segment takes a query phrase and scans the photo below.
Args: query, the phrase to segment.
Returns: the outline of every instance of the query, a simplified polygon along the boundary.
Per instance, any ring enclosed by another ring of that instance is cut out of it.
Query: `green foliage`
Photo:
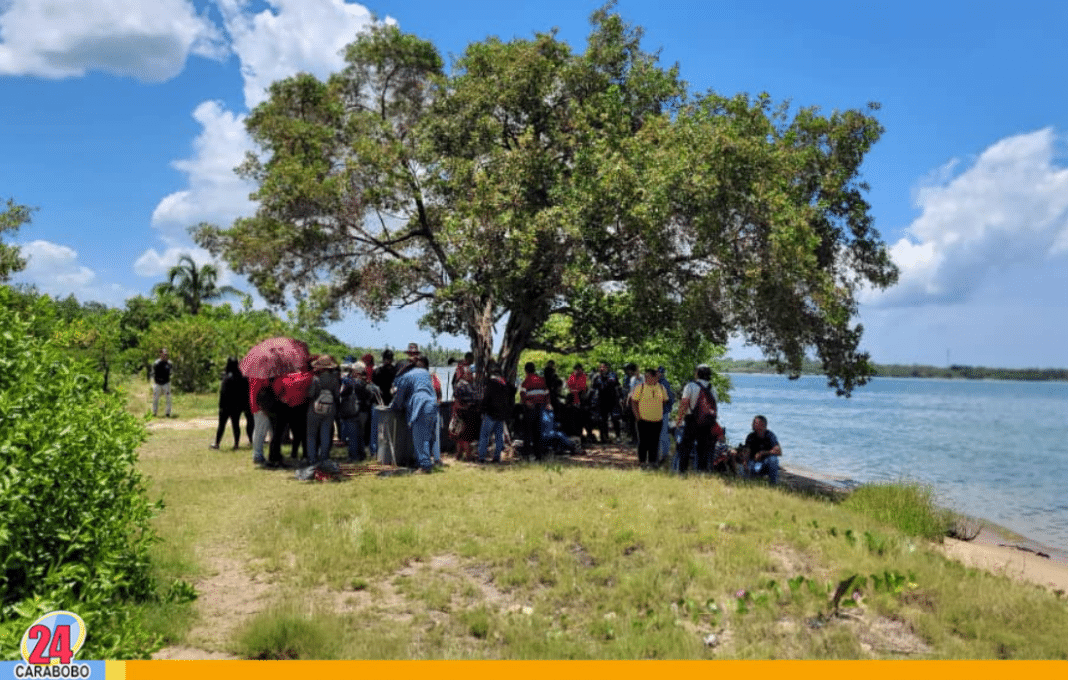
[[[842,503],[844,507],[872,518],[888,526],[895,527],[906,535],[919,537],[934,541],[941,541],[952,522],[951,513],[936,506],[932,490],[928,487],[915,483],[895,483],[865,485],[858,488]],[[866,532],[865,540],[870,550],[877,550],[883,540]]]
[[[153,325],[142,335],[139,351],[144,365],[151,365],[160,348],[167,348],[174,366],[173,383],[178,390],[189,392],[201,392],[214,390],[228,356],[241,358],[253,344],[265,338],[286,334],[287,326],[268,311],[233,312],[228,305],[214,307],[205,306],[197,316],[188,315]]]
[[[121,396],[105,393],[85,365],[71,361],[54,341],[30,335],[33,314],[52,315],[49,299],[37,299],[28,309],[14,311],[11,292],[0,287],[0,488],[0,617],[4,637],[21,632],[43,608],[73,609],[86,620],[89,633],[83,653],[84,658],[125,658],[148,655],[153,642],[139,632],[127,605],[155,596],[147,552],[155,538],[149,522],[161,506],[148,502],[142,478],[136,470],[137,448],[146,436],[143,424],[127,412]],[[17,654],[17,645],[2,644],[5,655]]]
[[[8,198],[6,209],[0,212],[0,239],[4,238],[8,232],[15,234],[21,226],[30,222],[33,209],[22,205],[16,204],[13,199]],[[7,282],[11,274],[23,270],[26,262],[21,256],[19,246],[9,245],[0,241],[0,283]]]

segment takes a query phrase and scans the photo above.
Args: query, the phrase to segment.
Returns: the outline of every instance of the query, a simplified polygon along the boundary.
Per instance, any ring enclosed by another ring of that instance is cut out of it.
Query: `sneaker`
[[[217,450],[219,449],[219,445],[217,444],[209,444],[208,448],[213,450]]]
[[[266,459],[262,456],[254,456],[253,459],[253,463],[256,465],[263,465],[267,463]]]

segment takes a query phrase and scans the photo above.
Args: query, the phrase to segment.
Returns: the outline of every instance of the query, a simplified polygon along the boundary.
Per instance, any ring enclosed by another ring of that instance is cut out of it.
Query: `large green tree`
[[[641,47],[641,30],[627,25],[609,4],[593,14],[586,50],[579,55],[552,33],[504,42],[495,38],[470,45],[447,75],[435,46],[391,26],[377,25],[348,46],[345,68],[324,82],[304,73],[271,85],[269,98],[249,115],[248,129],[261,148],[239,170],[258,184],[258,212],[225,228],[201,224],[194,232],[197,241],[247,277],[270,303],[283,304],[293,293],[333,310],[355,307],[380,318],[394,305],[425,304],[424,324],[437,331],[467,335],[480,364],[495,355],[512,374],[524,348],[588,350],[600,338],[641,341],[660,329],[682,330],[681,337],[723,343],[732,331],[761,346],[780,369],[797,373],[808,350],[816,349],[832,385],[847,393],[871,373],[866,355],[858,351],[861,327],[852,325],[860,285],[889,286],[897,275],[868,213],[859,176],[861,161],[882,130],[868,110],[821,115],[813,108],[790,114],[764,97],[691,95],[677,73]],[[542,332],[553,315],[568,318],[569,337]],[[495,353],[494,328],[504,329]]]
[[[153,291],[158,295],[174,295],[182,300],[188,312],[197,316],[203,303],[214,299],[218,299],[228,294],[241,295],[240,291],[230,286],[217,286],[219,271],[213,264],[198,265],[189,254],[183,254],[178,261],[168,272],[168,280],[155,285]]]

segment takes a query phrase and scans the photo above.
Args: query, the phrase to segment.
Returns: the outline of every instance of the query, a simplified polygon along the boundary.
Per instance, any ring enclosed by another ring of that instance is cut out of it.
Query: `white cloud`
[[[90,71],[99,71],[149,82],[164,82],[180,73],[190,53],[219,60],[227,53],[219,29],[205,16],[199,15],[189,0],[8,0],[0,11],[0,74],[41,76],[51,78],[79,77]]]
[[[371,23],[371,15],[365,7],[336,0],[267,0],[268,8],[254,13],[249,0],[217,0],[225,28],[232,41],[232,48],[240,63],[244,84],[245,103],[250,109],[262,101],[269,83],[304,71],[323,78],[341,69],[344,63],[342,49]],[[188,227],[202,221],[225,225],[239,217],[252,214],[256,205],[247,197],[256,187],[236,176],[234,169],[255,146],[245,129],[245,115],[227,110],[219,102],[209,101],[199,105],[193,115],[203,129],[195,140],[193,156],[172,163],[187,176],[187,186],[163,198],[153,212],[152,225],[174,246],[189,242],[184,233]],[[138,261],[141,268],[150,267],[160,255],[151,249]]]
[[[248,197],[254,186],[237,176],[233,169],[242,162],[247,151],[255,148],[244,126],[244,117],[225,110],[219,102],[208,101],[198,106],[192,116],[202,125],[202,131],[194,142],[194,155],[190,158],[174,162],[173,166],[187,175],[188,187],[167,196],[155,207],[152,218],[153,226],[167,233],[178,234],[191,225],[204,221],[225,224],[240,216],[250,214],[255,207]]]
[[[223,15],[225,27],[231,38],[233,51],[239,56],[244,82],[245,103],[251,109],[266,98],[266,90],[272,82],[304,71],[322,78],[339,69],[343,63],[342,49],[354,40],[358,32],[370,24],[372,15],[365,7],[336,0],[266,0],[270,8],[256,13],[249,11],[250,0],[217,0]]]
[[[1001,140],[984,151],[967,169],[950,178],[955,161],[929,175],[927,184],[915,191],[916,203],[923,213],[907,228],[908,235],[890,247],[891,255],[902,271],[898,285],[888,291],[865,293],[864,303],[880,306],[911,306],[932,303],[953,303],[971,300],[975,290],[985,287],[995,289],[1023,268],[1047,266],[1050,260],[1068,254],[1068,169],[1054,163],[1057,139],[1051,127]]]
[[[217,269],[219,273],[217,285],[234,285],[234,276],[226,266],[214,260],[210,253],[199,247],[189,247],[171,243],[161,254],[154,248],[150,248],[138,258],[134,265],[135,273],[143,277],[151,277],[160,281],[164,280],[171,267],[177,264],[181,256],[186,255],[191,257],[198,267],[207,264],[213,264]]]
[[[135,295],[135,291],[113,284],[101,284],[95,272],[79,263],[77,252],[69,247],[42,240],[36,240],[20,246],[21,254],[27,261],[27,267],[15,277],[18,281],[33,284],[42,292],[60,298],[72,294],[80,301],[96,301],[115,306],[121,306],[126,298]]]

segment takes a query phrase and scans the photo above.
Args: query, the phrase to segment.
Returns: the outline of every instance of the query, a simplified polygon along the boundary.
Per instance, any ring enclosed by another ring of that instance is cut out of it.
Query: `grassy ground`
[[[1062,595],[948,562],[933,548],[946,520],[922,489],[903,487],[865,491],[841,502],[713,477],[680,477],[610,467],[595,469],[548,463],[482,467],[458,463],[427,477],[356,474],[339,483],[298,482],[292,472],[253,469],[247,444],[238,452],[207,450],[214,428],[183,428],[188,419],[214,415],[211,395],[176,397],[177,426],[154,429],[142,450],[141,466],[167,507],[155,523],[162,538],[155,555],[161,584],[180,578],[195,584],[201,596],[194,604],[146,610],[146,625],[164,634],[167,643],[246,658],[522,659],[883,658],[1068,658],[1068,604]],[[143,413],[143,398],[131,393],[131,408]]]

